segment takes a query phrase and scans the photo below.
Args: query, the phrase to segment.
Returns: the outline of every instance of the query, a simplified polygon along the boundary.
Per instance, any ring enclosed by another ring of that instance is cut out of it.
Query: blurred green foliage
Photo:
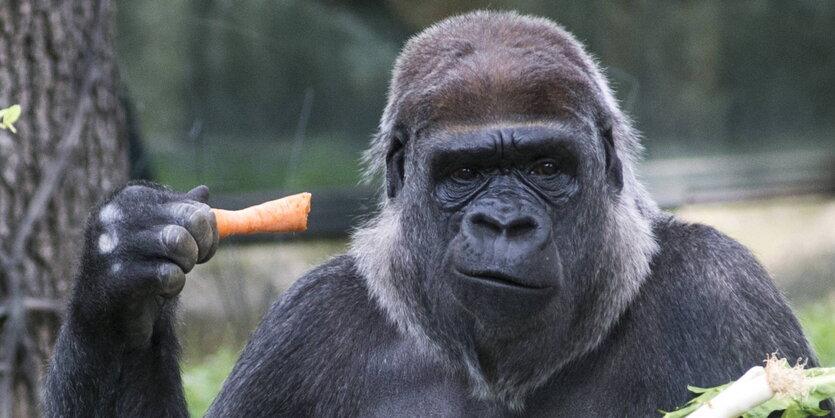
[[[184,389],[190,415],[194,417],[203,417],[208,409],[226,377],[231,371],[238,357],[238,351],[227,348],[222,348],[212,354],[201,358],[199,362],[184,362],[182,375]]]
[[[280,188],[288,190],[301,190],[313,185],[320,187],[352,185],[360,182],[360,173],[357,168],[360,150],[355,143],[340,140],[336,138],[317,135],[306,139],[303,152],[299,153],[296,159],[291,161],[289,149],[293,146],[288,142],[266,137],[243,139],[228,135],[218,137],[208,136],[198,145],[174,141],[167,142],[164,147],[156,147],[150,151],[153,169],[157,176],[176,190],[187,190],[198,184],[210,184],[213,192],[262,190]]]
[[[797,311],[798,317],[804,329],[818,356],[819,361],[823,366],[830,367],[835,367],[835,296],[828,299],[808,303],[801,306]]]
[[[748,151],[779,151],[790,148],[835,148],[835,48],[831,47],[835,22],[835,1],[738,1],[709,0],[696,2],[634,1],[462,0],[417,2],[404,0],[243,0],[121,0],[118,5],[116,44],[122,77],[132,93],[146,146],[154,157],[158,181],[183,184],[201,176],[213,181],[213,172],[223,172],[223,188],[250,189],[299,181],[310,187],[354,184],[356,176],[329,172],[288,173],[275,165],[288,157],[289,146],[301,124],[307,129],[301,154],[312,152],[324,166],[358,169],[358,157],[376,126],[384,105],[391,66],[404,40],[428,24],[453,14],[486,7],[514,10],[552,18],[577,35],[606,68],[621,101],[645,134],[649,157],[683,156]],[[314,93],[308,122],[300,115],[306,90]],[[318,169],[319,165],[298,164],[291,167]],[[311,149],[332,146],[334,152]]]

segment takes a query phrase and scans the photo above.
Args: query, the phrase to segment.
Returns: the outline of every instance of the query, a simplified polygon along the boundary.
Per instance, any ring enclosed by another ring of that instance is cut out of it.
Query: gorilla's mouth
[[[526,283],[517,278],[500,271],[492,270],[478,270],[466,271],[456,267],[455,271],[467,279],[477,281],[487,285],[500,287],[538,291],[550,289],[550,286],[540,286]]]

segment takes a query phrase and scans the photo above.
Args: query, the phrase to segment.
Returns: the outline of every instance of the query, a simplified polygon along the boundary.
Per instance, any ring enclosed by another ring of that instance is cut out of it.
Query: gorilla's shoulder
[[[620,363],[639,365],[653,364],[653,369],[677,378],[681,386],[658,389],[673,391],[670,399],[683,399],[689,396],[684,389],[685,384],[708,387],[736,378],[748,368],[761,363],[767,354],[777,351],[788,358],[813,357],[798,324],[789,307],[773,284],[769,276],[747,249],[731,238],[708,226],[684,222],[670,216],[654,222],[654,230],[660,248],[652,262],[651,272],[605,345],[603,352],[615,353]],[[646,373],[646,369],[624,368],[623,377],[631,379]]]
[[[697,284],[710,284],[724,287],[725,289],[739,285],[755,285],[772,284],[769,276],[748,249],[730,237],[707,225],[685,222],[670,216],[656,223],[654,228],[660,250],[653,260],[653,270],[675,277],[680,276]]]
[[[383,327],[387,325],[382,312],[369,293],[364,279],[357,271],[353,257],[349,255],[339,255],[313,268],[294,283],[271,308],[264,318],[260,328],[279,329],[294,325],[298,321],[306,326],[308,333],[327,328],[329,332],[335,332],[330,336],[337,336],[340,330],[350,329],[354,330],[359,326],[374,327]]]
[[[356,303],[356,297],[367,294],[365,282],[356,270],[353,257],[343,254],[334,257],[314,267],[297,280],[276,302],[271,310],[286,309],[286,305],[292,305],[299,309],[319,309],[318,303],[321,298],[327,298],[329,304],[337,303],[342,299],[348,298]]]
[[[705,322],[712,323],[714,332],[726,324],[726,329],[748,329],[752,332],[766,324],[796,328],[796,323],[790,309],[768,274],[748,249],[733,239],[711,227],[702,224],[690,223],[670,217],[655,224],[655,231],[660,250],[652,261],[652,272],[644,285],[639,304],[680,323],[705,328],[697,323]]]

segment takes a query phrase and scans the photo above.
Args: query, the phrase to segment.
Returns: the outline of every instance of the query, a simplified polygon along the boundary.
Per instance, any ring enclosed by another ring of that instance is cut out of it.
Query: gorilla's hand
[[[218,233],[214,216],[208,205],[208,187],[200,186],[183,195],[152,183],[133,183],[119,191],[92,213],[88,221],[85,247],[80,276],[73,295],[72,308],[77,317],[91,326],[90,322],[98,324],[91,330],[121,339],[129,347],[141,346],[149,340],[156,323],[170,299],[178,295],[185,283],[185,276],[196,264],[207,261],[215,252],[218,242]]]

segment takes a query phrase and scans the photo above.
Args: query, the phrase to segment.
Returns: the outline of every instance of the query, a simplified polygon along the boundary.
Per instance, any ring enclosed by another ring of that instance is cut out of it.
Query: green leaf
[[[3,118],[0,121],[0,128],[9,130],[14,133],[18,133],[16,129],[13,125],[18,119],[21,113],[21,106],[16,104],[10,107],[4,109],[0,109],[0,118]]]
[[[743,418],[767,418],[771,412],[786,409],[794,403],[792,399],[776,397],[777,396],[771,398],[771,399],[760,405],[751,409],[743,415]]]
[[[694,393],[700,394],[700,395],[690,400],[683,406],[678,408],[672,412],[658,411],[663,414],[663,418],[682,418],[692,413],[704,404],[713,399],[716,395],[729,386],[732,382],[727,383],[727,384],[711,388],[701,388],[693,386],[687,386],[688,390]]]

